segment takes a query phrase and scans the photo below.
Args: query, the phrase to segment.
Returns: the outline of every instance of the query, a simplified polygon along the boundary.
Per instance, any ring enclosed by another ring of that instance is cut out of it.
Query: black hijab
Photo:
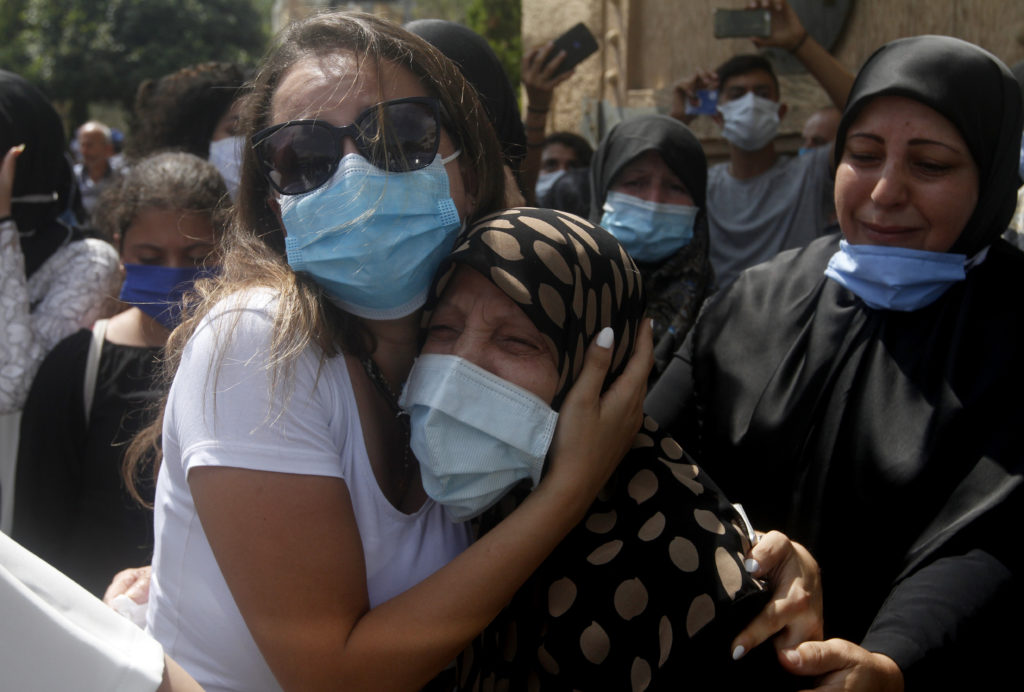
[[[20,76],[0,69],[0,157],[15,145],[26,144],[25,151],[18,157],[12,197],[58,195],[53,202],[13,202],[12,213],[19,230],[21,246],[25,259],[25,276],[31,276],[48,257],[72,237],[74,231],[57,222],[57,218],[68,206],[77,189],[70,164],[65,154],[65,138],[62,120],[42,92]]]
[[[707,162],[700,142],[688,128],[676,119],[660,115],[647,115],[620,122],[609,131],[594,154],[590,169],[591,191],[590,219],[599,224],[608,191],[621,171],[632,161],[648,151],[656,151],[687,188],[699,211],[694,223],[694,230],[691,242],[662,262],[638,264],[649,294],[648,314],[655,320],[655,374],[661,372],[688,332],[713,281],[713,272],[709,258],[709,241],[706,206]]]
[[[423,19],[408,23],[405,28],[428,42],[456,64],[468,82],[475,88],[488,115],[500,142],[505,162],[518,177],[526,151],[525,131],[520,117],[515,90],[509,80],[499,59],[485,38],[468,28],[457,23],[438,19]]]
[[[1022,119],[1020,89],[1009,69],[997,58],[981,48],[960,39],[943,36],[920,36],[893,41],[883,46],[868,59],[856,78],[837,132],[834,164],[839,165],[847,132],[865,105],[873,98],[884,95],[902,96],[925,104],[947,118],[960,131],[979,170],[979,196],[977,206],[959,238],[950,251],[971,256],[999,237],[1006,229],[1017,203],[1017,190],[1021,183],[1018,172]]]

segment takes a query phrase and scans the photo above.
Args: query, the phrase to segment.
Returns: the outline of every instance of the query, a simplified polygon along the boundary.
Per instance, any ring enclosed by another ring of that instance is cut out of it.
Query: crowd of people
[[[80,163],[71,164],[61,119],[42,93],[19,76],[0,71],[0,530],[0,599],[9,604],[0,674],[15,689],[264,690],[657,690],[670,688],[904,690],[1005,682],[1021,639],[1004,620],[1024,607],[1011,531],[1023,521],[1024,438],[1016,432],[1024,320],[1013,292],[1024,270],[1013,219],[1024,174],[1024,100],[1017,78],[995,55],[956,37],[918,36],[885,43],[853,75],[817,42],[785,0],[756,0],[771,16],[771,35],[753,40],[795,55],[833,103],[807,119],[799,156],[775,148],[784,105],[772,63],[760,54],[740,55],[679,81],[670,113],[623,119],[595,141],[545,128],[564,57],[550,43],[525,53],[523,117],[501,63],[483,37],[451,21],[421,20],[404,27],[366,13],[326,11],[287,26],[258,67],[204,62],[140,85],[122,154],[111,127],[93,119],[74,130]],[[711,91],[729,160],[711,166],[689,124]]]

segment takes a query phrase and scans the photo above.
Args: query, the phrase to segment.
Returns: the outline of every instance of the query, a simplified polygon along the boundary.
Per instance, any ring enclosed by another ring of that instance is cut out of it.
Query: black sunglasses
[[[391,172],[406,172],[424,168],[432,162],[439,148],[441,119],[439,101],[432,97],[411,97],[383,102],[364,110],[351,125],[337,127],[318,120],[300,120],[277,124],[257,132],[250,139],[261,171],[275,190],[284,195],[296,195],[311,191],[325,184],[335,173],[342,157],[344,138],[351,137],[358,151],[374,166]]]

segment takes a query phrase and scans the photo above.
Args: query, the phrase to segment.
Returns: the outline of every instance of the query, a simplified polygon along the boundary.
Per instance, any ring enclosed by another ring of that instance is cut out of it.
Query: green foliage
[[[521,77],[522,44],[521,35],[521,0],[470,0],[466,12],[466,25],[486,38],[498,56],[513,86],[518,87]]]
[[[4,39],[0,65],[18,72],[43,88],[56,101],[68,101],[73,121],[83,120],[90,102],[113,101],[130,107],[139,82],[166,74],[188,65],[211,60],[236,62],[245,65],[254,64],[265,48],[267,36],[265,15],[268,0],[40,0],[4,0],[0,16],[0,39]]]

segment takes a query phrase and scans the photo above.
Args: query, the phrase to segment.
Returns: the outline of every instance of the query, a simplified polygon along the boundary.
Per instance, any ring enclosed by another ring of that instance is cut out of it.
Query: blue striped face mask
[[[399,402],[410,414],[410,445],[419,462],[424,490],[433,499],[443,505],[454,521],[464,521],[479,515],[495,503],[520,481],[529,477],[535,486],[539,482],[544,461],[553,437],[558,414],[537,396],[459,357],[449,355],[427,354],[419,357],[413,366]]]
[[[383,320],[407,316],[424,305],[433,274],[452,247],[461,222],[451,194],[444,164],[458,156],[459,151],[445,159],[438,154],[426,168],[400,173],[383,171],[358,154],[345,155],[330,182],[304,194],[280,196],[279,203],[287,235],[285,241],[288,264],[296,271],[308,272],[337,306],[361,318]]]
[[[610,191],[607,195],[603,208],[604,213],[600,225],[615,236],[635,261],[646,263],[661,262],[692,241],[694,230],[694,222],[700,208],[694,206],[651,202],[625,193]]]

